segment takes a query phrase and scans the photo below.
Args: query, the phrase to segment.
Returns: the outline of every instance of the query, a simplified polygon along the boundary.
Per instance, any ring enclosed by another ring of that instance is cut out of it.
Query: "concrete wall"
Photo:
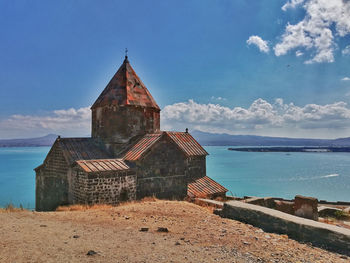
[[[234,219],[261,228],[266,231],[282,234],[287,234],[289,237],[302,242],[310,242],[314,245],[334,251],[350,255],[350,230],[348,229],[338,227],[291,215],[278,211],[264,207],[259,206],[236,201],[230,201],[225,203],[220,215],[224,217]]]
[[[74,170],[73,173],[73,202],[76,204],[97,204],[101,203],[106,204],[117,204],[123,201],[136,200],[136,177],[135,173],[130,171],[126,172],[125,171],[121,172],[99,173],[88,174],[80,171]]]
[[[152,147],[148,153],[140,160],[136,162],[136,167],[138,179],[137,184],[137,198],[139,199],[148,196],[152,196],[154,195],[159,198],[178,199],[182,199],[186,197],[187,193],[187,187],[188,179],[186,176],[187,160],[183,153],[173,141],[165,135],[156,145]]]
[[[69,185],[67,178],[68,166],[59,145],[55,143],[49,153],[42,167],[36,170],[36,211],[51,211],[56,209],[60,205],[65,205],[69,203],[68,198]]]
[[[111,106],[99,107],[95,109],[92,109],[92,137],[101,139],[107,146],[111,146],[113,149],[113,144],[121,144],[128,143],[131,138],[160,130],[160,111],[156,109],[133,106]]]

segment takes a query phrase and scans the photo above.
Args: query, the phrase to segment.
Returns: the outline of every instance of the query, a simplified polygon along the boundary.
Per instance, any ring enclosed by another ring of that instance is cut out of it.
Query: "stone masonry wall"
[[[136,199],[136,177],[135,173],[130,171],[126,172],[100,173],[87,174],[87,173],[75,170],[73,173],[73,202],[76,204],[97,204],[101,203],[106,204],[117,204],[123,201],[128,201]]]
[[[158,109],[140,107],[132,106],[113,106],[100,107],[92,110],[92,137],[101,139],[109,149],[110,147],[113,152],[113,145],[128,143],[131,138],[160,130],[160,114]]]
[[[196,157],[191,157],[187,159],[188,165],[187,174],[186,174],[189,178],[194,179],[200,178],[206,176],[206,156],[194,156]]]
[[[302,242],[310,242],[315,246],[319,246],[337,252],[344,253],[350,256],[350,230],[332,225],[318,222],[284,213],[273,209],[236,201],[230,201],[225,203],[223,209],[220,214],[223,217],[234,219],[261,228],[265,231],[281,234],[287,234],[289,237]]]
[[[148,196],[155,196],[159,198],[176,199],[182,199],[186,197],[187,193],[187,189],[188,179],[186,175],[187,164],[186,159],[182,151],[178,149],[178,146],[173,143],[167,136],[165,136],[153,147],[152,147],[145,157],[136,163],[138,179],[137,184],[137,198],[139,199]]]
[[[60,205],[65,205],[69,203],[68,198],[68,185],[67,176],[68,166],[58,143],[55,143],[52,148],[48,155],[46,160],[43,165],[43,166],[36,170],[36,211],[49,211],[54,210]]]

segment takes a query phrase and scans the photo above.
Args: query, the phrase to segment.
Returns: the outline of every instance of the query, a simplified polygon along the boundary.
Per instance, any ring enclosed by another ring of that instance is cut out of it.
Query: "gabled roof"
[[[130,169],[130,168],[123,160],[119,159],[100,159],[98,160],[80,160],[76,161],[76,165],[85,172],[90,173],[102,172],[121,171],[125,171]]]
[[[151,134],[147,134],[144,136],[138,141],[124,154],[123,159],[129,161],[134,161],[138,159],[150,148],[160,139],[163,133],[155,133]]]
[[[179,148],[187,157],[198,156],[204,156],[208,154],[204,149],[189,133],[183,132],[162,132],[145,135],[140,139],[129,149],[123,155],[122,160],[133,161],[140,159],[147,150],[151,148],[155,143],[159,141],[162,136],[168,136]]]
[[[216,194],[223,194],[227,192],[228,190],[224,187],[209,177],[208,176],[204,176],[195,180],[188,184],[188,188],[187,192],[188,196],[193,198],[197,197],[206,198],[204,197],[209,197]]]
[[[208,154],[202,146],[187,132],[168,132],[168,131],[164,133],[166,133],[179,147],[186,155],[187,157],[196,156],[201,156],[208,155]]]
[[[154,108],[160,110],[159,106],[157,104],[148,90],[137,75],[131,66],[126,56],[123,63],[102,92],[91,108],[91,109],[108,105],[117,105],[122,106],[129,105],[147,107]]]
[[[66,159],[69,164],[73,164],[76,160],[104,159],[110,158],[109,154],[103,150],[101,146],[97,144],[93,138],[60,138],[56,140],[61,148]]]

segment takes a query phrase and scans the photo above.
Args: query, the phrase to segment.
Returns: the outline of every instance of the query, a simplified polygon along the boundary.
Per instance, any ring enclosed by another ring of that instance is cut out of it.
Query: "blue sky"
[[[162,109],[162,129],[182,130],[186,127],[203,131],[276,136],[329,138],[350,136],[350,2],[339,0],[258,0],[252,1],[244,0],[226,1],[222,0],[172,1],[161,0],[139,1],[0,1],[0,138],[33,137],[53,133],[69,136],[90,135],[90,107],[123,61],[125,47],[129,49],[129,59],[132,65]]]

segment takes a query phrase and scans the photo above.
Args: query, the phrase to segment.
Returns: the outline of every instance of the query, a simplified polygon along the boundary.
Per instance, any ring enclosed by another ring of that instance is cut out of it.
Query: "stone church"
[[[48,211],[56,209],[59,205],[80,204],[93,204],[97,203],[114,204],[124,201],[139,199],[148,196],[153,196],[166,199],[183,199],[187,196],[192,197],[204,197],[211,198],[219,196],[224,196],[227,191],[223,186],[206,176],[206,158],[208,154],[203,148],[187,131],[183,132],[160,131],[160,109],[148,90],[132,68],[126,55],[123,63],[91,108],[92,112],[92,138],[57,138],[42,165],[36,168],[36,211]]]

